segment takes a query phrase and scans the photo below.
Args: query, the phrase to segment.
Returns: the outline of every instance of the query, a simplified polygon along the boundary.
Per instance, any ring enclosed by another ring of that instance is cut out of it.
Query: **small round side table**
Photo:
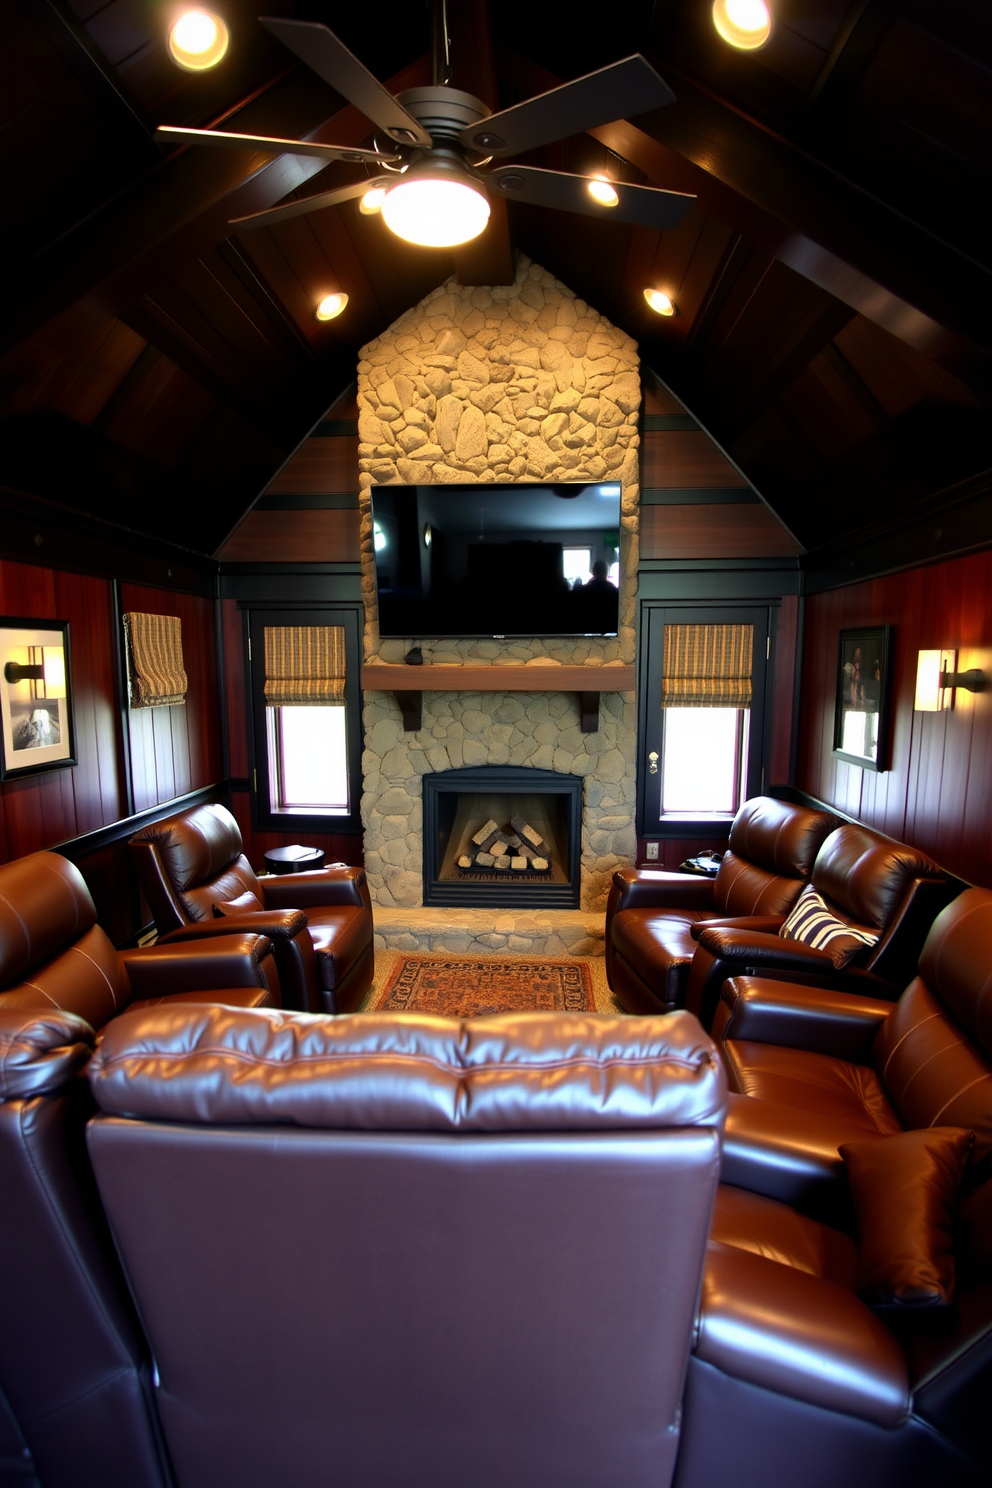
[[[267,869],[274,874],[292,873],[324,867],[325,855],[324,850],[297,845],[293,845],[271,849],[263,855]]]

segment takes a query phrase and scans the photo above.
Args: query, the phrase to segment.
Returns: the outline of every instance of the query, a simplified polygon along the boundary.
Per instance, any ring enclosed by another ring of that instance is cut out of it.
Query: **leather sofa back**
[[[52,852],[38,852],[0,867],[0,1007],[48,1012],[57,1007],[85,1019],[92,1027],[99,1028],[131,1001],[132,993],[115,948],[96,920],[96,910],[85,882],[74,864]]]
[[[131,837],[129,845],[158,928],[162,935],[187,923],[212,918],[214,902],[233,900],[248,890],[262,897],[258,880],[243,852],[243,842],[236,820],[226,808],[216,804],[208,804],[154,822]]]
[[[840,917],[861,930],[881,932],[873,948],[855,958],[855,962],[901,988],[914,974],[924,941],[936,915],[954,892],[940,866],[925,854],[857,823],[844,823],[824,841],[813,866],[811,883]]]
[[[29,971],[55,956],[96,924],[96,910],[85,882],[75,865],[59,855],[47,851],[34,853],[0,866],[0,987],[20,981]]]
[[[913,980],[879,1030],[873,1050],[873,1063],[891,1101],[906,1127],[957,1126],[973,1129],[976,1140],[974,1160],[977,1164],[992,1153],[992,987],[988,974],[989,948],[992,943],[992,895],[980,889],[967,890],[941,912],[930,931],[920,959],[920,976]]]
[[[159,1412],[179,1488],[270,1488],[274,1482],[430,1482],[437,1488],[535,1488],[580,1482],[590,1488],[666,1488],[678,1445],[681,1394],[719,1159],[724,1086],[715,1048],[688,1016],[639,1020],[538,1015],[469,1020],[359,1015],[344,1021],[195,1009],[179,1019],[162,1010],[115,1020],[93,1072],[93,1090],[104,1111],[87,1132],[97,1179],[160,1369]]]
[[[721,916],[786,915],[810,875],[820,846],[839,820],[830,813],[796,806],[761,795],[743,804],[731,827],[728,848],[721,863],[714,888],[714,909]]]

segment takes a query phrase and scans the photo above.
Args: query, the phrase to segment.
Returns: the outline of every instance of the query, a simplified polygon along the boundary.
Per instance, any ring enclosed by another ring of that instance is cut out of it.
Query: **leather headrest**
[[[96,909],[86,884],[75,865],[55,853],[42,851],[15,860],[0,867],[0,988],[22,981],[31,969],[46,962],[79,938],[96,923]]]
[[[97,1104],[107,1113],[167,1120],[238,1124],[274,1122],[340,1129],[468,1131],[617,1129],[722,1124],[726,1101],[725,1076],[715,1046],[690,1013],[641,1018],[534,1013],[462,1020],[418,1015],[372,1014],[333,1019],[264,1009],[251,1011],[190,1005],[126,1013],[110,1022],[89,1073]]]
[[[209,882],[220,875],[243,851],[242,838],[235,818],[221,805],[207,804],[158,821],[144,828],[130,839],[132,844],[150,844],[157,849],[164,870],[176,893]]]
[[[914,880],[922,879],[940,882],[945,876],[937,863],[921,852],[883,836],[859,824],[847,823],[829,835],[819,851],[812,871],[812,884],[838,909],[857,924],[884,929],[902,902]]]
[[[50,1013],[3,1007],[0,1011],[0,1099],[10,1099],[41,1094],[61,1087],[88,1059],[95,1041],[94,1029],[84,1020],[73,1014],[54,1009]]]
[[[735,855],[781,876],[799,879],[807,879],[823,839],[837,826],[838,818],[828,812],[801,807],[760,795],[745,802],[736,815],[729,835],[729,848]]]
[[[919,969],[921,977],[958,1024],[988,1055],[992,1055],[992,891],[972,887],[961,894],[941,911],[933,923],[921,953]]]

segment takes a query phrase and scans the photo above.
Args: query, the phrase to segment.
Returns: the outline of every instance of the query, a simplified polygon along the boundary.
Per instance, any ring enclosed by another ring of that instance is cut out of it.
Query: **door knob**
[[[658,761],[659,757],[658,753],[653,751],[648,754],[649,764],[649,773],[654,774],[658,773]]]

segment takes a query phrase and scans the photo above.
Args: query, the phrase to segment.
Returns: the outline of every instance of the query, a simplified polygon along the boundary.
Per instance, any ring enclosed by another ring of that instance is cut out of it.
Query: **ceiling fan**
[[[650,187],[514,164],[488,164],[598,126],[674,102],[674,94],[643,56],[636,54],[493,114],[479,99],[446,85],[412,88],[394,97],[325,25],[290,19],[261,17],[259,21],[325,81],[361,111],[390,142],[366,149],[220,131],[161,126],[155,132],[164,138],[226,146],[263,146],[275,151],[381,167],[383,174],[233,220],[240,227],[261,227],[375,192],[387,227],[405,241],[433,247],[453,247],[479,236],[488,222],[491,196],[663,229],[677,226],[696,198]]]

